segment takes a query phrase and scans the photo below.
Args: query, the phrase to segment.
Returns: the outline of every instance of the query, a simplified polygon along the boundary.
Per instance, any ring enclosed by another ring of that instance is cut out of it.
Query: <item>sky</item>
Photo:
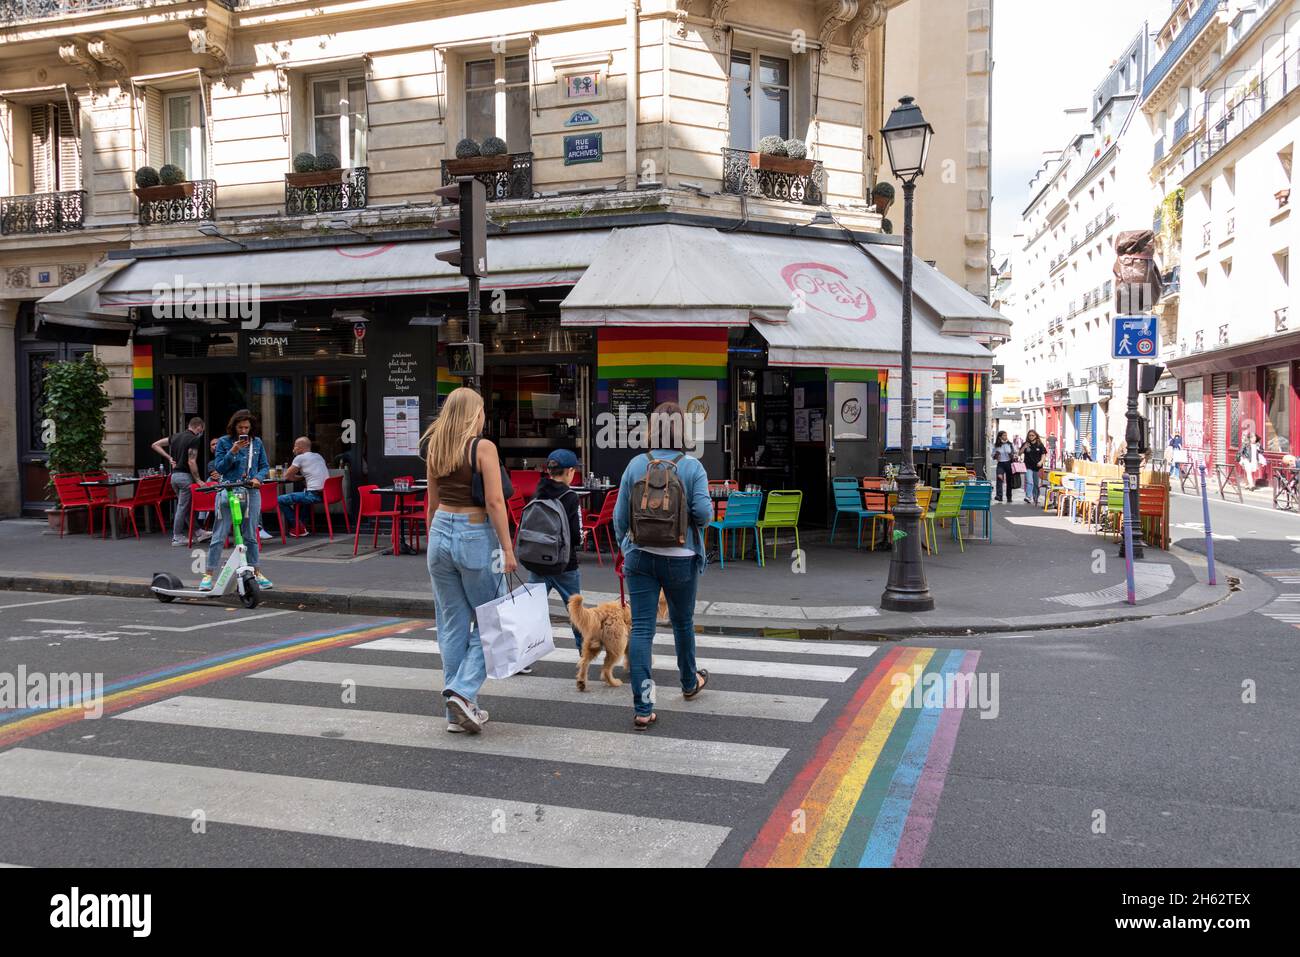
[[[1044,152],[1060,150],[1072,133],[1079,131],[1080,120],[1065,117],[1064,109],[1089,106],[1093,90],[1147,19],[1151,31],[1158,30],[1171,10],[1171,0],[994,0],[993,9],[992,242],[994,261],[999,264],[1012,250],[1012,237],[1019,229],[1020,215],[1031,198],[1029,182],[1044,160]]]

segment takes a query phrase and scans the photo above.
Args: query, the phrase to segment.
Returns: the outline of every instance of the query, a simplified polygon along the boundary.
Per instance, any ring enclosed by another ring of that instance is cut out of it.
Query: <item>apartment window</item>
[[[203,178],[206,168],[204,163],[202,109],[198,93],[168,95],[165,99],[164,113],[165,127],[165,161],[182,169],[188,179]]]
[[[342,166],[348,168],[366,165],[367,114],[366,83],[363,75],[337,75],[328,77],[319,77],[311,80],[312,122],[312,138],[311,151],[316,154],[331,153],[338,157]]]
[[[69,113],[67,106],[61,103],[49,103],[30,106],[31,152],[31,193],[40,193],[81,189],[81,161],[79,145],[78,119],[75,112]]]
[[[470,61],[465,64],[465,135],[479,142],[490,136],[496,136],[505,141],[510,152],[527,152],[531,145],[529,68],[528,54],[511,55],[499,54],[492,58]]]
[[[1275,263],[1277,267],[1281,281],[1284,286],[1289,286],[1289,249],[1283,249],[1274,254]]]
[[[774,135],[789,139],[791,126],[791,60],[755,51],[733,51],[731,55],[729,101],[730,127],[730,147],[737,149],[753,150],[764,136]]]

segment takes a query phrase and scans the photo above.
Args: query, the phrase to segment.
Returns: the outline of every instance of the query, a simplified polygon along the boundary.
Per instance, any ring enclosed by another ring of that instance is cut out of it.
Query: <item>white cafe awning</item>
[[[901,349],[901,284],[888,267],[890,252],[872,256],[849,242],[739,232],[729,233],[703,227],[656,225],[615,230],[596,254],[591,266],[560,307],[564,325],[661,326],[741,326],[752,323],[769,343],[769,360],[773,365],[849,368],[897,367]],[[948,319],[1006,320],[921,261],[915,262],[913,345],[916,366],[975,372],[991,372],[992,353],[968,334],[943,334]]]
[[[190,294],[191,287],[203,286],[203,301],[224,301],[231,286],[255,284],[258,301],[274,301],[465,292],[468,281],[452,266],[436,259],[434,253],[448,249],[454,240],[439,240],[377,244],[362,244],[276,250],[254,250],[134,260],[129,267],[106,283],[100,293],[101,302],[117,307],[150,306],[159,298],[158,290],[185,286],[187,299],[199,299],[199,291]],[[583,273],[609,231],[578,231],[490,237],[487,256],[490,275],[482,280],[483,290],[573,285]]]
[[[598,251],[593,263],[561,305],[564,326],[653,326],[679,324],[694,326],[747,326],[754,314],[781,317],[789,307],[789,297],[762,279],[728,235],[706,228],[668,224],[615,229]]]
[[[107,306],[99,299],[102,285],[127,265],[128,261],[116,260],[95,266],[73,281],[65,284],[36,303],[37,320],[36,335],[41,339],[107,345],[125,345],[134,329],[126,309]]]

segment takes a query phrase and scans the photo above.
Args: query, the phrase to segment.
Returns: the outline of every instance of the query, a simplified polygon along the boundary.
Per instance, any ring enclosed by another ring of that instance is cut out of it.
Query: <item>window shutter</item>
[[[55,188],[59,190],[81,190],[81,160],[79,115],[69,113],[67,107],[57,103],[53,108],[58,118],[57,141],[57,184]]]
[[[32,193],[48,193],[53,190],[52,179],[51,143],[48,104],[41,104],[30,107],[31,139]]]
[[[166,142],[166,132],[164,118],[163,96],[160,90],[150,89],[145,92],[145,109],[146,137],[148,164],[156,169],[165,164]]]

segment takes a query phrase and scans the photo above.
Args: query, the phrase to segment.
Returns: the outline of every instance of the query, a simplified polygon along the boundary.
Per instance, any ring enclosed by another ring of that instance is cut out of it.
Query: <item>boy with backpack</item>
[[[545,583],[548,594],[553,588],[566,606],[570,596],[581,593],[578,552],[581,541],[581,519],[578,494],[570,487],[579,464],[574,452],[558,448],[548,456],[545,475],[539,482],[533,499],[524,510],[520,520],[515,552],[519,563],[530,571],[532,582]],[[580,652],[582,648],[582,635],[574,627],[574,640]]]

